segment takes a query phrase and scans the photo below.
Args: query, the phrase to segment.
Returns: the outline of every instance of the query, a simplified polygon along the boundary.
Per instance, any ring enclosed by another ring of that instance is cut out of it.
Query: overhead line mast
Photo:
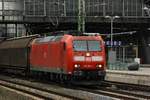
[[[78,31],[81,32],[85,32],[85,16],[86,18],[85,11],[85,0],[78,0]]]

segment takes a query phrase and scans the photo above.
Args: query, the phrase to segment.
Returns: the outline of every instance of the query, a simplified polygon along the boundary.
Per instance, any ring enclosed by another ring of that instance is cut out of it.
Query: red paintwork
[[[64,35],[62,39],[59,41],[51,41],[44,43],[46,42],[41,43],[37,43],[33,41],[31,45],[30,61],[31,65],[32,66],[40,68],[45,68],[49,69],[50,72],[51,68],[56,69],[61,68],[66,71],[66,74],[71,74],[75,70],[74,65],[76,64],[80,64],[82,70],[97,70],[95,65],[100,64],[104,65],[104,67],[98,70],[105,70],[106,63],[105,56],[105,50],[103,41],[101,37],[99,36],[78,36]],[[86,54],[88,52],[74,52],[72,44],[73,40],[97,40],[102,42],[101,48],[102,46],[102,51],[100,52],[90,52],[89,51],[90,55],[89,57],[86,57]],[[90,60],[91,58],[91,56],[97,56],[100,55],[104,57],[104,60],[100,62],[94,62]],[[74,61],[73,57],[76,55],[77,56],[85,56],[87,60],[88,61],[80,62]],[[66,49],[64,49],[64,42],[66,45]]]
[[[82,37],[84,36],[80,37],[74,37],[74,40],[97,40],[102,42],[101,48],[102,46],[102,51],[100,52],[93,51],[95,52],[88,52],[89,53],[90,53],[90,55],[88,58],[86,55],[87,52],[80,52],[74,52],[74,57],[75,55],[78,56],[85,56],[85,62],[78,61],[74,62],[76,61],[72,62],[75,64],[79,64],[81,66],[80,69],[85,70],[98,70],[96,67],[96,65],[99,65],[100,64],[104,66],[100,69],[99,70],[105,70],[106,68],[106,60],[105,56],[106,58],[105,53],[105,49],[104,42],[101,37],[102,36],[87,36],[89,37],[86,36]],[[103,58],[103,61],[92,61],[91,58],[93,56],[103,56],[104,60]]]
[[[35,66],[44,67],[49,67],[47,68],[55,67],[53,68],[58,67],[62,67],[62,61],[60,61],[64,58],[62,58],[63,54],[63,44],[60,42],[48,42],[50,43],[46,43],[34,44],[34,43],[32,44],[30,60],[31,61],[31,65]]]

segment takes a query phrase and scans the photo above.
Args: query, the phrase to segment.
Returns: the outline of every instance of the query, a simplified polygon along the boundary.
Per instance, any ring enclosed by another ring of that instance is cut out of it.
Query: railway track
[[[135,90],[147,92],[150,92],[150,86],[142,85],[138,85],[132,84],[122,83],[109,81],[105,81],[102,83],[105,87],[109,87],[114,86],[117,88],[127,90]]]
[[[102,87],[101,89],[100,87],[98,88],[93,90],[91,87],[91,89],[83,88],[78,88],[83,91],[87,91],[98,95],[103,95],[108,96],[119,99],[124,100],[149,100],[150,98],[150,96],[142,95],[143,94],[138,94],[130,92],[126,92],[122,90],[117,90],[109,89]]]
[[[32,80],[31,81],[23,79],[17,78],[13,76],[13,78],[7,76],[3,76],[1,77],[0,75],[0,85],[17,90],[22,91],[27,94],[32,95],[32,94],[38,98],[47,99],[45,100],[53,99],[58,100],[56,99],[63,100],[92,100],[94,99],[99,100],[103,99],[108,100],[112,100],[112,97],[105,96],[101,95],[98,94],[98,95],[91,92],[79,90],[79,89],[75,87],[77,86],[69,86],[63,85],[56,83],[51,82],[53,83],[45,82],[44,84],[42,81],[42,83],[38,81]],[[35,91],[34,92],[34,93],[31,92]]]
[[[64,95],[66,94],[59,93],[52,91],[40,88],[41,87],[37,87],[29,85],[28,85],[18,82],[19,83],[11,81],[2,79],[0,79],[0,85],[14,90],[19,91],[23,93],[27,94],[33,97],[35,97],[42,100],[55,100],[59,99],[70,100],[75,100],[73,99],[78,100],[82,100],[79,98],[68,95]]]
[[[90,88],[88,87],[83,88],[79,87],[80,90],[86,91],[96,94],[105,95],[123,100],[150,100],[150,88],[149,86],[145,86],[132,84],[121,83],[115,82],[106,81],[102,82],[102,85],[98,86],[91,86]]]
[[[21,81],[17,82],[11,79],[10,80],[5,78],[4,79],[0,78],[0,85],[2,85],[6,87],[12,88],[19,91],[23,91],[25,93],[36,96],[37,97],[43,99],[58,99],[73,100],[71,99],[80,100],[84,100],[91,99],[89,100],[96,99],[101,99],[105,98],[106,100],[110,100],[110,98],[116,100],[116,99],[133,100],[149,100],[150,98],[150,96],[142,94],[133,93],[129,91],[125,91],[124,89],[112,88],[110,87],[113,85],[115,85],[115,83],[107,82],[106,86],[87,86],[89,87],[81,86],[70,86],[62,85],[55,83],[54,84],[64,88],[59,90],[57,86],[56,91],[52,91],[54,90],[52,89],[40,88],[45,86],[46,85],[39,85],[39,87],[32,84],[28,85],[29,84],[23,84],[25,83]],[[46,86],[48,88],[50,87],[48,87]],[[53,87],[52,85],[51,87]],[[131,88],[130,86],[129,88]],[[61,91],[62,90],[64,91]]]
[[[134,96],[129,96],[123,93],[119,93],[115,91],[115,93],[113,90],[113,92],[109,90],[85,90],[96,94],[105,95],[119,99],[123,100],[121,99],[126,100],[138,100],[140,99]]]
[[[126,100],[127,99],[136,100],[143,99],[141,100],[145,99],[148,100],[146,99],[150,99],[150,96],[139,94],[131,92],[127,91],[129,92],[122,90],[109,89],[105,88],[98,88],[100,89],[95,92],[100,92],[100,93],[104,92],[104,94],[108,94],[109,95],[113,97],[124,99]],[[105,92],[106,92],[107,93],[105,93]]]
[[[150,86],[139,85],[131,84],[121,83],[117,82],[105,81],[102,83],[106,86],[103,86],[106,88],[99,87],[100,90],[104,90],[103,89],[108,91],[115,92],[121,94],[125,94],[129,96],[130,96],[134,97],[132,96],[139,98],[149,100],[150,98]]]

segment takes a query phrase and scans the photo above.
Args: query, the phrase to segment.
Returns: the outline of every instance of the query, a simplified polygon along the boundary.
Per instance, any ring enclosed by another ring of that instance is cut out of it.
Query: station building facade
[[[106,16],[119,16],[119,18],[113,20],[113,34],[117,33],[130,32],[127,34],[114,35],[114,41],[122,41],[122,45],[134,46],[138,46],[138,50],[136,50],[136,57],[141,58],[142,63],[150,63],[150,53],[149,55],[150,47],[150,9],[149,11],[150,5],[150,0],[5,0],[0,0],[0,36],[9,37],[14,37],[21,36],[29,34],[37,34],[49,32],[59,30],[78,30],[78,20],[80,7],[79,6],[79,1],[83,4],[82,6],[84,10],[85,28],[85,32],[98,32],[104,34],[111,34],[110,22],[111,23],[110,19],[106,18]],[[103,37],[108,41],[110,40],[110,37]],[[129,33],[133,31],[136,31],[132,34]]]

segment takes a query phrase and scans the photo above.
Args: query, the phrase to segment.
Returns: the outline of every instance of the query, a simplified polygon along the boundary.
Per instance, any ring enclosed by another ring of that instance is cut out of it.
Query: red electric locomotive
[[[104,80],[105,74],[106,64],[104,43],[101,37],[102,36],[79,36],[65,35],[63,36],[51,36],[42,38],[38,38],[33,41],[31,45],[30,59],[31,69],[33,71],[35,71],[50,72],[53,77],[64,80],[67,79],[84,81],[85,80]]]
[[[15,73],[19,71],[19,72],[24,73],[27,75],[35,75],[35,73],[39,73],[45,77],[45,75],[52,80],[58,80],[71,82],[73,81],[80,82],[76,80],[79,80],[85,82],[88,80],[88,82],[93,81],[100,81],[104,80],[105,74],[106,65],[105,54],[104,42],[101,37],[102,36],[78,36],[66,35],[63,35],[59,36],[52,36],[44,37],[34,36],[30,36],[12,39],[6,40],[0,42],[0,70],[2,71],[14,70]]]

